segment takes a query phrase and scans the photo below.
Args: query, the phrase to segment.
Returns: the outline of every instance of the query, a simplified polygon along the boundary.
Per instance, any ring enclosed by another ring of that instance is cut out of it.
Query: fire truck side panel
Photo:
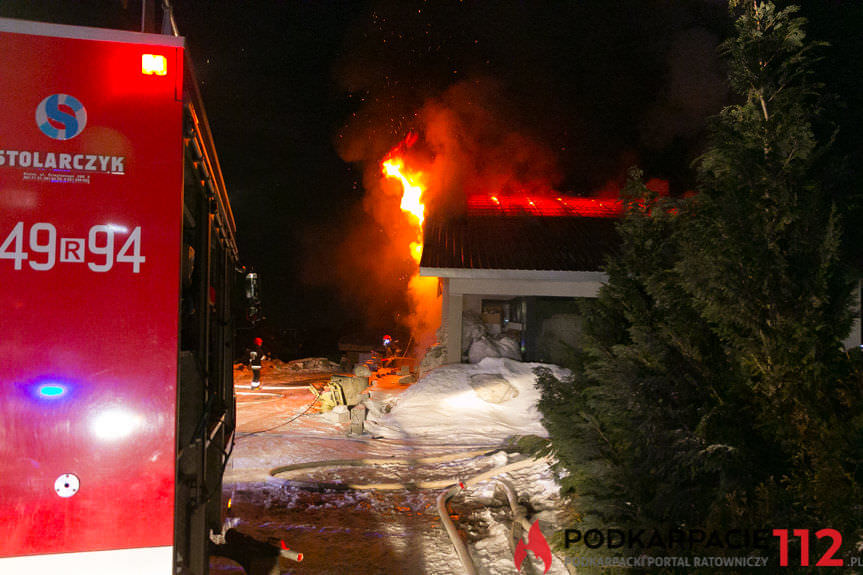
[[[81,573],[102,573],[93,554],[109,562],[115,557],[128,568],[113,573],[170,572],[174,522],[175,438],[183,167],[182,39],[170,37],[0,20],[0,261],[0,524],[0,572],[16,573],[14,566],[38,557],[61,562],[64,573],[75,573],[76,560],[90,556]],[[165,75],[142,74],[142,55],[153,54],[166,66]],[[148,560],[163,567],[147,572]]]

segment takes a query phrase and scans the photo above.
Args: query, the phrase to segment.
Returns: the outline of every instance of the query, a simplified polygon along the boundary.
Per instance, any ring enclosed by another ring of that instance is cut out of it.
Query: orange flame
[[[438,278],[419,276],[419,266],[423,250],[423,226],[425,211],[423,195],[427,190],[427,173],[408,166],[405,152],[416,140],[416,135],[409,135],[406,139],[389,153],[380,164],[382,175],[387,179],[393,179],[400,182],[403,190],[400,205],[402,211],[406,212],[415,233],[415,241],[409,242],[409,250],[416,267],[408,283],[408,292],[412,310],[406,321],[411,330],[412,337],[421,347],[434,342],[434,332],[440,321],[440,299],[437,292],[438,288]]]
[[[404,190],[400,205],[401,209],[414,215],[417,219],[421,227],[424,220],[424,211],[425,207],[421,200],[424,189],[421,172],[410,172],[406,169],[402,158],[392,157],[382,162],[382,168],[384,175],[388,178],[396,179],[400,181]]]
[[[423,246],[422,242],[411,242],[410,246],[411,250],[411,254],[414,260],[418,263],[420,262],[422,254]]]

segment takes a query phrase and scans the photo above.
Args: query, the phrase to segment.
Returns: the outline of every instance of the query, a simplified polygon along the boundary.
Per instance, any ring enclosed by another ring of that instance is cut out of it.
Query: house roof
[[[450,220],[427,220],[424,229],[424,243],[420,268],[451,269],[573,271],[601,271],[607,256],[618,248],[619,237],[616,231],[616,218],[600,217],[547,217],[531,215],[504,216],[496,215],[472,215]]]

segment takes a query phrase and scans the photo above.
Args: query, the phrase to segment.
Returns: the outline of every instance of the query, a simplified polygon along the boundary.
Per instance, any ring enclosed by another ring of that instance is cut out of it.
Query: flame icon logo
[[[517,543],[514,556],[516,569],[520,572],[522,564],[526,557],[528,550],[532,551],[536,558],[542,559],[544,566],[543,575],[550,569],[552,562],[552,555],[551,550],[538,525],[538,519],[532,525],[528,533],[528,542],[526,545],[521,537]]]

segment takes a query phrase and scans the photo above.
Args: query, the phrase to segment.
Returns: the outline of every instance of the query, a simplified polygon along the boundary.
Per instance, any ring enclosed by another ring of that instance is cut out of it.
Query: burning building
[[[589,197],[560,193],[557,189],[568,188],[557,162],[558,151],[502,111],[497,92],[482,84],[462,83],[426,103],[414,118],[415,131],[384,148],[379,133],[346,139],[344,159],[364,164],[363,226],[342,244],[348,265],[336,266],[343,271],[357,268],[353,261],[368,261],[357,275],[363,282],[343,280],[344,289],[353,295],[356,284],[374,287],[367,308],[370,323],[385,315],[383,295],[402,303],[403,312],[394,314],[397,323],[409,330],[414,354],[419,355],[437,341],[447,364],[471,359],[470,346],[477,340],[491,348],[502,345],[499,355],[531,361],[561,361],[567,345],[577,345],[579,322],[576,299],[595,297],[606,276],[601,270],[606,256],[618,243],[614,222],[624,209],[618,192],[622,181],[595,178],[576,183],[580,191],[589,192]],[[355,246],[368,246],[371,237],[379,238],[373,250],[358,251]]]
[[[605,258],[618,244],[614,221],[623,209],[619,199],[509,196],[475,196],[469,198],[467,210],[463,217],[430,221],[425,227],[423,255],[420,264],[421,276],[438,278],[442,295],[441,338],[446,344],[445,363],[455,363],[472,358],[471,345],[494,349],[494,343],[506,337],[517,344],[515,359],[531,361],[561,362],[568,346],[577,345],[580,322],[575,302],[577,298],[594,298],[607,276],[602,270]],[[511,345],[500,354],[513,357]]]
[[[576,299],[596,297],[607,276],[602,270],[607,255],[619,244],[614,222],[623,213],[623,205],[615,186],[595,197],[578,197],[553,194],[547,189],[504,189],[500,193],[460,191],[461,205],[454,209],[451,196],[446,209],[438,209],[426,217],[425,196],[433,175],[430,166],[411,160],[411,149],[417,138],[412,134],[381,161],[381,175],[398,183],[402,191],[401,208],[413,223],[415,236],[410,242],[410,254],[418,264],[409,283],[414,325],[422,325],[427,335],[440,325],[437,336],[444,349],[444,363],[455,363],[488,355],[500,355],[527,361],[562,362],[569,347],[578,345],[580,325]],[[648,184],[658,193],[667,193],[667,184],[654,180]]]

